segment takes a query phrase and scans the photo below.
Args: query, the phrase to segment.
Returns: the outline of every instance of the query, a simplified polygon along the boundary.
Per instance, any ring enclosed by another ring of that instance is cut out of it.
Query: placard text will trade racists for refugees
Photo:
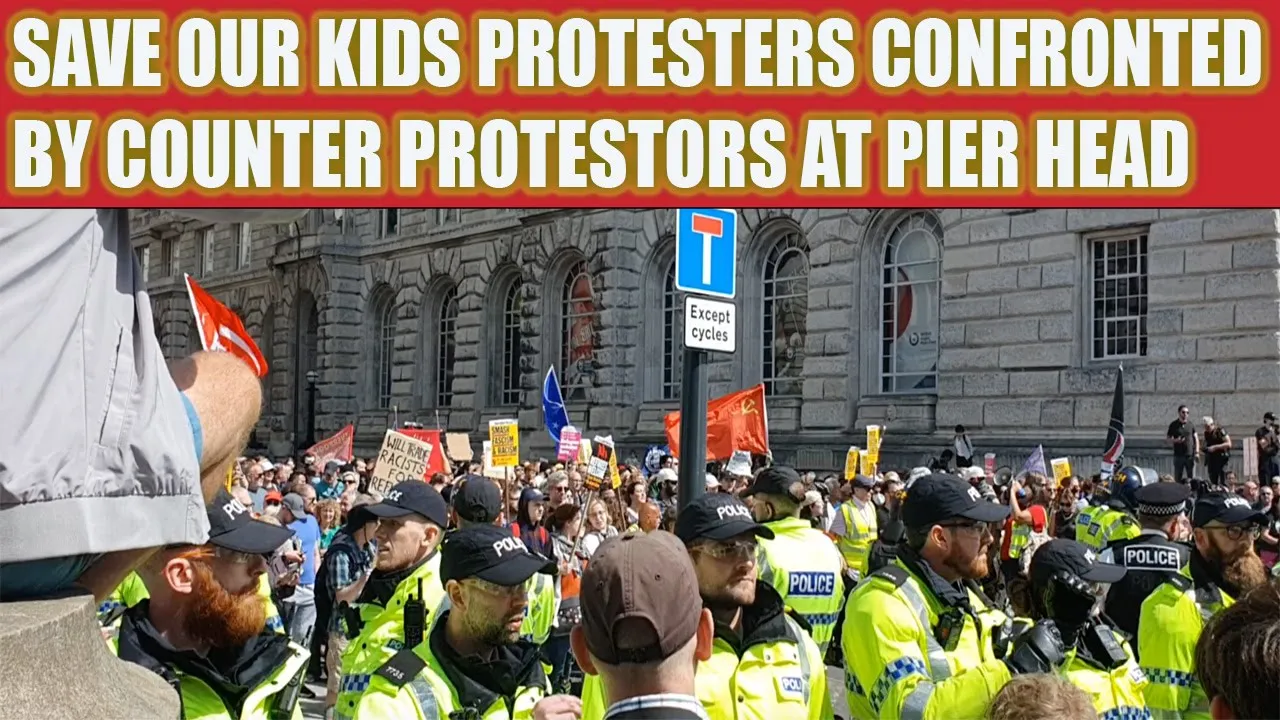
[[[848,3],[840,9],[804,0],[765,10],[711,0],[695,10],[653,0],[564,6],[545,2],[444,3],[431,6],[391,0],[370,11],[358,4],[223,1],[215,14],[160,0],[104,10],[98,2],[37,0],[8,10],[1,100],[6,158],[4,205],[184,206],[197,202],[252,206],[542,205],[667,206],[724,202],[759,205],[974,205],[1134,205],[1273,205],[1280,193],[1262,174],[1280,163],[1280,145],[1271,141],[1278,91],[1269,81],[1272,28],[1280,7],[1261,0],[1212,5],[1136,0],[1117,13],[1065,0],[1031,10],[1014,2]]]

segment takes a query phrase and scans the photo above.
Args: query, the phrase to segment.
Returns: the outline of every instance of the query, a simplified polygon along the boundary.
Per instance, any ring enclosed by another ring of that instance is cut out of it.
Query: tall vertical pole
[[[686,348],[683,352],[683,369],[681,407],[678,509],[682,509],[705,493],[708,388],[707,365],[707,351]]]

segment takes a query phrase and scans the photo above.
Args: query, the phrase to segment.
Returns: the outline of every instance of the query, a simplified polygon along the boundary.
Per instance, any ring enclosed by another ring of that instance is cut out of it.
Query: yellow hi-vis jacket
[[[1144,693],[1147,705],[1155,718],[1175,718],[1205,720],[1209,718],[1209,700],[1195,675],[1195,649],[1206,622],[1218,612],[1234,603],[1231,597],[1211,583],[1197,584],[1193,567],[1199,562],[1198,553],[1193,553],[1191,563],[1159,586],[1142,604],[1139,623],[1138,650],[1143,670],[1149,681]]]
[[[869,517],[857,508],[854,500],[850,499],[840,505],[838,516],[842,520],[843,532],[835,535],[837,547],[849,569],[857,573],[857,577],[862,578],[868,570],[868,561],[871,548],[878,537],[878,523],[874,505],[868,500]]]
[[[1081,657],[1075,648],[1068,652],[1059,674],[1089,695],[1100,720],[1150,720],[1151,714],[1147,709],[1144,692],[1148,682],[1146,676],[1138,665],[1128,644],[1122,635],[1109,627],[1102,627],[1101,631],[1111,633],[1116,642],[1125,652],[1127,660],[1122,666],[1107,670]]]
[[[310,656],[309,650],[280,637],[277,642],[288,642],[289,653],[283,663],[270,673],[248,692],[239,708],[230,709],[209,683],[197,676],[186,673],[175,667],[166,667],[160,674],[179,692],[183,720],[288,720],[303,720],[302,708],[298,699]],[[114,643],[112,650],[119,653],[118,643]],[[123,658],[136,662],[135,658]]]
[[[107,627],[118,628],[121,612],[136,605],[141,601],[149,598],[149,591],[140,576],[132,571],[98,608],[99,620]],[[263,599],[266,612],[266,627],[277,633],[284,634],[285,630],[277,608],[271,598],[270,580],[264,572],[259,578],[258,595]]]
[[[846,689],[852,719],[956,720],[983,717],[997,694],[1012,677],[1006,664],[993,654],[993,632],[1009,620],[1002,611],[988,606],[973,590],[967,590],[970,604],[980,619],[947,609],[924,581],[916,577],[900,559],[872,573],[852,591],[845,609],[842,643],[846,672]],[[944,649],[933,632],[943,611],[958,614],[962,621]]]
[[[772,585],[783,598],[785,605],[801,616],[809,626],[812,637],[824,653],[834,634],[834,627],[844,599],[843,560],[832,539],[801,518],[783,518],[765,524],[776,534],[772,540],[760,539],[759,578]]]
[[[525,677],[519,679],[513,696],[503,697],[474,683],[465,692],[453,686],[444,668],[445,661],[435,651],[444,641],[444,622],[448,610],[442,612],[428,638],[415,648],[402,650],[365,678],[354,711],[340,702],[335,713],[337,720],[445,720],[455,715],[473,720],[532,720],[534,706],[549,693],[549,683],[536,657],[537,649],[524,640],[516,647],[527,656]],[[454,665],[455,673],[463,670]]]
[[[1106,548],[1110,543],[1122,540],[1132,539],[1141,535],[1141,526],[1131,513],[1117,510],[1111,510],[1106,519],[1109,523],[1105,526],[1102,538],[1102,549]]]
[[[771,586],[761,582],[757,584],[757,599],[752,608],[743,608],[742,637],[727,627],[717,624],[711,658],[698,664],[695,677],[695,693],[712,720],[830,720],[834,717],[827,685],[823,654],[801,624],[783,612],[781,599]],[[582,690],[583,720],[601,720],[607,708],[600,676],[585,675]]]
[[[436,552],[400,583],[385,606],[364,602],[357,607],[363,625],[358,634],[351,639],[341,658],[341,673],[337,706],[353,708],[363,686],[361,678],[366,678],[404,648],[404,604],[418,593],[420,579],[423,596],[422,600],[427,614],[426,623],[429,628],[435,621],[439,608],[446,596],[439,578],[440,553]]]
[[[1090,504],[1078,513],[1075,520],[1076,540],[1096,550],[1101,550],[1106,545],[1103,541],[1103,527],[1100,521],[1105,513],[1111,509],[1104,505],[1096,505]]]

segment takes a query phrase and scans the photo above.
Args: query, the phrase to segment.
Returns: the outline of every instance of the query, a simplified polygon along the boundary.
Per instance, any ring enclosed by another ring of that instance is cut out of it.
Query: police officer
[[[1092,550],[1073,540],[1055,539],[1041,546],[1031,558],[1029,573],[1033,611],[1036,618],[1053,620],[1068,649],[1065,662],[1058,672],[1089,694],[1099,717],[1141,720],[1149,717],[1143,692],[1147,682],[1123,635],[1098,617],[1099,602],[1106,585],[1120,581],[1126,574],[1126,568],[1100,560]]]
[[[715,494],[700,497],[679,512],[674,533],[685,545],[692,559],[703,604],[715,618],[715,636],[710,658],[698,664],[695,677],[696,696],[712,717],[722,720],[766,718],[828,719],[833,717],[822,654],[802,625],[786,613],[780,594],[768,583],[758,580],[757,542],[774,538],[773,530],[754,521],[749,509],[733,495]],[[599,676],[587,674],[583,689],[583,720],[600,720],[606,706]]]
[[[1181,541],[1187,540],[1183,527],[1190,490],[1188,486],[1176,483],[1156,483],[1140,488],[1134,495],[1137,505],[1137,519],[1141,527],[1138,537],[1113,541],[1098,557],[1104,562],[1118,564],[1128,569],[1124,577],[1110,586],[1105,603],[1106,616],[1132,639],[1137,637],[1141,604],[1152,592],[1172,574],[1179,572],[1189,561],[1191,549]]]
[[[983,500],[978,490],[955,476],[935,473],[916,480],[909,489],[901,512],[908,538],[893,564],[872,573],[850,593],[842,635],[850,716],[857,718],[983,717],[992,701],[1013,674],[1049,672],[1063,662],[1065,647],[1052,624],[1039,624],[1009,641],[1011,621],[982,594],[975,583],[990,572],[989,550],[993,541],[992,528],[1008,516],[1010,508]]]
[[[1134,515],[1137,505],[1135,494],[1141,487],[1158,482],[1158,477],[1154,471],[1125,466],[1116,471],[1110,481],[1110,498],[1108,502],[1108,508],[1099,515],[1095,515],[1090,527],[1091,532],[1088,539],[1082,542],[1096,550],[1102,550],[1115,541],[1137,537],[1141,531],[1141,527]],[[1100,528],[1095,533],[1094,527]]]
[[[335,715],[349,717],[360,694],[368,684],[372,673],[405,646],[405,605],[414,599],[430,614],[440,605],[444,595],[438,576],[440,560],[437,550],[447,523],[448,508],[440,493],[430,485],[419,480],[410,480],[395,485],[380,503],[363,507],[380,521],[376,536],[378,547],[376,565],[354,607],[342,609],[350,642],[342,658],[342,670]]]
[[[801,615],[807,624],[814,639],[824,651],[832,639],[835,625],[844,596],[843,560],[830,537],[799,517],[804,495],[804,487],[797,472],[789,466],[771,466],[760,471],[742,496],[750,499],[753,517],[770,528],[775,537],[761,541],[760,576],[783,596],[785,605]]]
[[[1100,521],[1102,517],[1110,508],[1110,500],[1108,490],[1101,480],[1094,476],[1094,491],[1087,506],[1077,514],[1075,522],[1075,532],[1076,540],[1093,549],[1099,550],[1105,547],[1102,537],[1102,525]]]
[[[302,720],[298,701],[310,652],[266,626],[266,611],[256,589],[267,568],[266,557],[293,534],[288,529],[253,519],[249,510],[225,491],[220,491],[207,508],[210,530],[207,545],[165,548],[147,560],[137,571],[149,595],[127,610],[120,621],[117,656],[153,671],[168,681],[181,696],[183,717],[191,720],[234,717],[243,720]]]
[[[450,499],[454,526],[460,528],[476,525],[497,525],[501,514],[502,494],[495,482],[483,476],[469,475],[454,491]],[[554,577],[544,574],[533,576],[522,635],[528,637],[536,644],[541,645],[546,642],[555,623],[558,606]],[[447,595],[441,607],[449,605]]]
[[[538,573],[555,574],[555,563],[531,551],[508,530],[490,525],[474,525],[449,533],[443,544],[439,578],[450,599],[450,608],[441,611],[425,640],[414,648],[401,650],[372,674],[369,684],[359,700],[354,714],[355,720],[436,720],[455,717],[477,720],[531,719],[535,705],[550,691],[548,679],[539,660],[538,647],[520,636],[531,579]]]
[[[1235,598],[1267,582],[1267,571],[1253,549],[1268,516],[1253,509],[1248,501],[1233,494],[1215,492],[1205,494],[1195,502],[1191,516],[1194,546],[1187,566],[1160,585],[1142,604],[1139,624],[1138,643],[1142,667],[1150,682],[1145,691],[1147,704],[1156,716],[1208,719],[1209,701],[1195,675],[1194,660],[1196,645],[1206,622],[1220,610],[1233,604]]]
[[[836,541],[837,547],[845,561],[850,576],[855,583],[867,573],[869,554],[878,534],[878,522],[877,509],[870,496],[876,484],[874,479],[863,475],[856,475],[852,483],[852,497],[840,505],[829,531]]]

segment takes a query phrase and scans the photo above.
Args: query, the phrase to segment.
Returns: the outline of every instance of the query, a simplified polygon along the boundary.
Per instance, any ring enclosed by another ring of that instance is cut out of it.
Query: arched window
[[[309,426],[309,413],[314,410],[308,406],[307,397],[308,387],[307,374],[312,371],[318,371],[318,347],[319,313],[314,297],[309,291],[300,291],[295,301],[294,332],[294,345],[295,349],[293,383],[294,413],[293,426],[298,438],[303,440],[303,433]]]
[[[373,375],[373,395],[378,409],[387,409],[391,408],[394,350],[396,327],[394,297],[389,291],[379,295],[375,304],[373,316],[375,320],[373,330],[374,350]]]
[[[802,391],[802,373],[805,355],[808,300],[808,261],[803,240],[798,230],[790,230],[776,240],[766,256],[763,277],[763,298],[762,377],[767,395],[782,396],[799,396]]]
[[[562,342],[560,362],[562,390],[565,399],[584,399],[585,389],[594,373],[594,328],[596,311],[591,280],[585,261],[580,260],[572,265],[566,275],[561,301],[561,332]]]
[[[521,371],[520,367],[522,338],[521,334],[523,282],[517,277],[511,282],[503,296],[500,315],[501,335],[501,365],[496,374],[498,404],[504,406],[514,406],[519,405],[521,393],[520,389]]]
[[[440,305],[437,322],[436,353],[435,360],[436,396],[435,401],[436,407],[448,407],[452,405],[453,391],[454,366],[456,354],[456,326],[459,308],[456,286],[450,286],[445,292]]]
[[[942,227],[934,214],[927,212],[911,212],[892,227],[887,239],[882,280],[881,381],[881,391],[887,393],[936,393],[938,350]]]
[[[678,304],[678,297],[675,285],[675,263],[673,258],[664,274],[661,299],[662,317],[662,368],[661,399],[666,400],[679,399],[682,379],[683,339],[681,335],[683,318],[682,309]]]

